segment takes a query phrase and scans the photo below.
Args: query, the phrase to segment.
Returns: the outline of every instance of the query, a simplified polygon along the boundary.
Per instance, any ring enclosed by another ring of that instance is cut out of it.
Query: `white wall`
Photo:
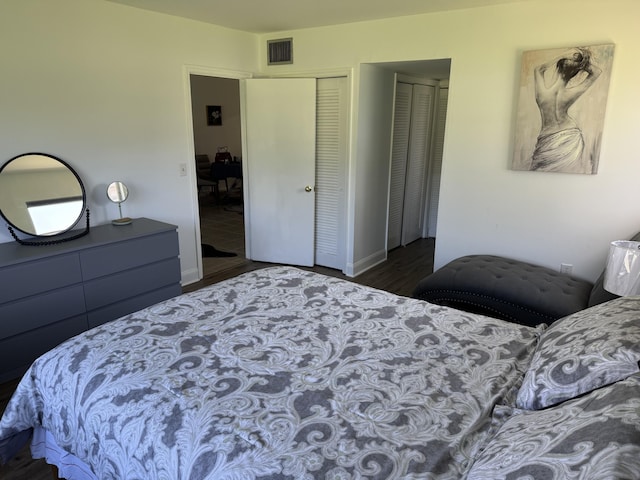
[[[265,35],[260,43],[269,38],[293,36],[295,65],[268,67],[261,56],[263,71],[273,74],[313,68],[332,68],[366,63],[451,58],[450,91],[444,152],[435,264],[436,269],[451,259],[469,253],[494,253],[530,261],[558,269],[561,262],[573,264],[575,276],[593,280],[602,269],[609,241],[628,237],[640,229],[640,155],[636,146],[640,116],[640,91],[637,87],[640,70],[638,59],[640,3],[635,0],[560,0],[555,1],[533,0],[512,4]],[[599,173],[593,176],[513,171],[509,169],[512,153],[521,53],[526,50],[599,44],[616,43],[610,91],[605,119]],[[360,153],[367,147],[360,140],[366,139],[361,124],[356,141],[355,170],[359,171],[367,156]],[[354,96],[359,104],[375,100],[356,90]],[[371,220],[369,213],[358,211],[356,223]],[[385,221],[381,211],[376,223]],[[368,231],[378,230],[378,225],[370,225]],[[354,252],[362,251],[356,243]]]
[[[394,73],[372,65],[361,65],[359,72],[359,84],[360,100],[357,105],[356,145],[351,192],[353,196],[354,215],[353,234],[353,260],[348,262],[347,273],[351,275],[361,272],[386,259],[387,205],[389,178],[389,162],[391,147],[395,78]]]
[[[191,132],[191,110],[188,99],[188,78],[185,74],[185,65],[198,65],[236,71],[256,72],[256,39],[253,35],[98,0],[3,0],[0,6],[0,163],[23,152],[40,151],[61,157],[76,169],[85,184],[93,225],[105,223],[118,215],[117,206],[106,200],[106,185],[113,180],[122,180],[130,187],[130,197],[123,206],[123,214],[132,217],[148,217],[178,225],[183,281],[193,281],[197,275],[196,234],[197,205],[194,201],[195,178]],[[179,163],[188,164],[189,176],[179,177]],[[0,243],[12,240],[7,231],[0,227]]]
[[[5,0],[0,3],[0,161],[28,151],[42,151],[57,155],[76,167],[87,187],[93,224],[105,223],[116,214],[115,206],[107,202],[103,193],[110,180],[121,179],[131,186],[131,194],[122,214],[155,218],[179,225],[183,279],[193,279],[197,269],[195,183],[192,169],[187,177],[179,177],[179,163],[193,164],[190,109],[185,81],[185,65],[270,75],[323,70],[354,69],[354,121],[361,120],[363,102],[376,102],[381,99],[360,97],[359,65],[367,63],[451,58],[450,92],[444,153],[435,267],[466,253],[498,253],[558,268],[560,262],[574,263],[577,276],[593,279],[601,268],[609,240],[627,237],[640,229],[640,160],[635,143],[640,122],[640,91],[637,87],[640,4],[637,0],[538,0],[465,10],[257,36],[97,0]],[[510,171],[521,52],[525,50],[615,42],[616,46],[598,175],[590,176]],[[352,231],[351,264],[365,261],[382,240],[365,237],[370,232],[385,232],[386,212],[378,212],[379,205],[354,204],[369,197],[381,178],[366,175],[369,144],[380,124],[352,128],[352,184],[350,212],[359,233]],[[295,65],[265,67],[266,38],[294,37]],[[0,228],[0,242],[12,239]]]

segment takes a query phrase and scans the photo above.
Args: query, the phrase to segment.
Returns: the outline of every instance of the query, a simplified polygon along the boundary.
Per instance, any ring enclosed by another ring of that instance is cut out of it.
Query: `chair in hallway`
[[[209,187],[214,194],[218,197],[219,195],[218,186],[218,182],[211,177],[211,163],[207,154],[195,154],[197,182],[198,192],[204,187]]]
[[[213,180],[217,182],[221,180],[225,182],[226,191],[229,192],[228,178],[228,174],[227,169],[223,166],[230,164],[233,160],[232,156],[228,150],[228,147],[219,147],[215,156],[213,165],[211,167],[211,176]]]

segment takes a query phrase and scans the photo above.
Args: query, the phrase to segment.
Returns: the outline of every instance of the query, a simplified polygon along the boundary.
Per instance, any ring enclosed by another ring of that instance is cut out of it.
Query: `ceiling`
[[[530,0],[107,0],[117,3],[148,10],[191,19],[258,34],[371,20],[501,4],[522,2]]]

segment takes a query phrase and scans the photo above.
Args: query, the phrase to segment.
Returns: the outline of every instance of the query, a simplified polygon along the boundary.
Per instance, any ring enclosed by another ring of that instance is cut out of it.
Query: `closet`
[[[442,140],[444,136],[444,121],[446,117],[447,88],[443,88],[438,81],[415,81],[398,79],[396,87],[390,178],[387,250],[410,243],[419,238],[435,235],[442,154]]]

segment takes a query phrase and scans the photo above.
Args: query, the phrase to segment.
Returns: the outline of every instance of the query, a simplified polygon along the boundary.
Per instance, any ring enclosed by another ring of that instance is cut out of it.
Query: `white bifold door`
[[[396,92],[394,119],[393,142],[391,163],[389,201],[388,238],[387,249],[391,249],[401,245],[406,245],[417,239],[422,237],[423,230],[426,186],[426,178],[430,144],[431,126],[433,115],[435,87],[421,84],[410,84],[398,82]]]
[[[317,264],[344,269],[344,213],[346,146],[346,100],[344,92],[346,79],[279,79],[246,79],[244,84],[245,140],[245,222],[248,258],[258,261],[306,266]]]

